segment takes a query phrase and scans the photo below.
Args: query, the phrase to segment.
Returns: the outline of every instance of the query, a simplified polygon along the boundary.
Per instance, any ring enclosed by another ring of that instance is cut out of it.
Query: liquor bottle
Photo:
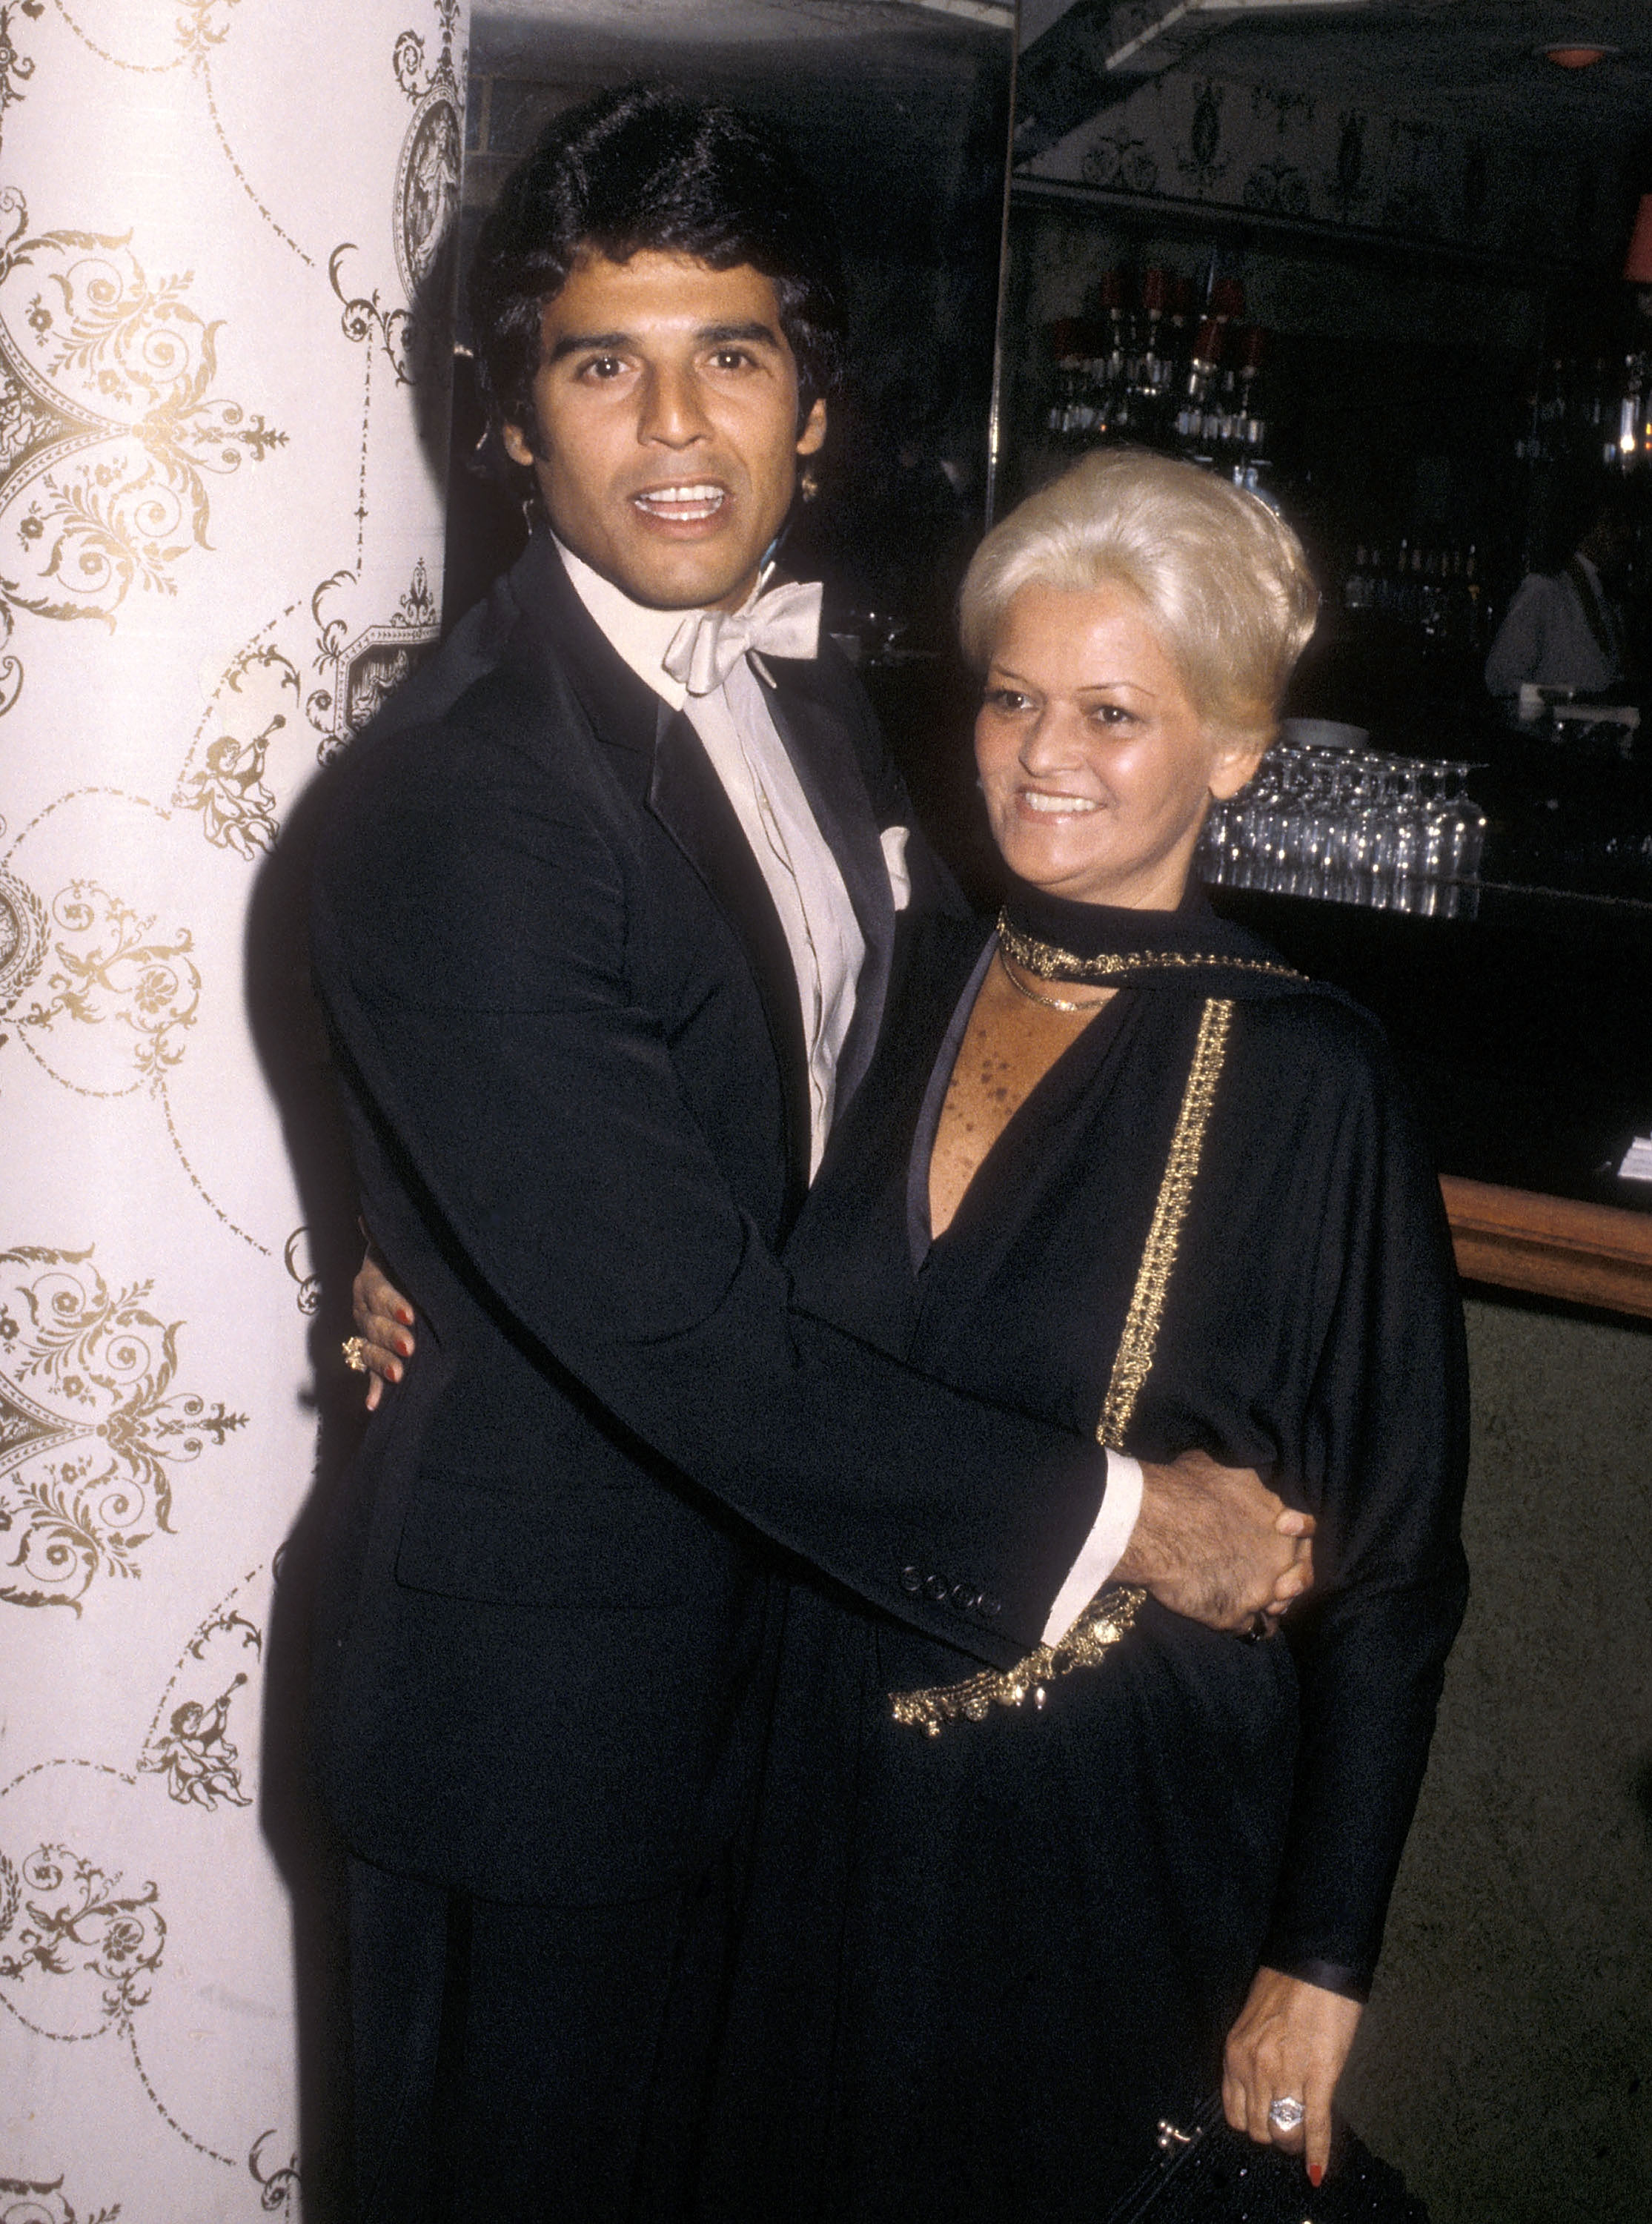
[[[1210,416],[1220,370],[1223,336],[1221,320],[1207,317],[1201,322],[1175,423],[1175,432],[1180,442],[1201,452],[1205,452],[1207,420]]]
[[[1159,428],[1166,384],[1165,366],[1161,350],[1161,325],[1171,296],[1171,274],[1164,267],[1153,264],[1142,272],[1140,291],[1142,314],[1137,350],[1129,382],[1133,420],[1140,435],[1151,438]]]
[[[1259,378],[1265,346],[1265,335],[1262,327],[1253,325],[1245,327],[1239,336],[1239,443],[1248,461],[1260,459],[1265,442],[1266,428],[1259,398]]]
[[[1163,406],[1166,437],[1174,433],[1178,397],[1185,392],[1185,382],[1191,353],[1193,330],[1193,285],[1187,275],[1176,272],[1173,279],[1171,306],[1166,319],[1163,347]]]

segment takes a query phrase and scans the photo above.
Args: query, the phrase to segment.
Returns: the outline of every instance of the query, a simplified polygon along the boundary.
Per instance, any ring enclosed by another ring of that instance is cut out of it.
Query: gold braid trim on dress
[[[1015,964],[1043,979],[1092,982],[1121,978],[1142,970],[1217,968],[1285,979],[1302,979],[1302,974],[1281,963],[1219,954],[1148,951],[1105,953],[1088,958],[1020,932],[1001,909],[997,927],[1000,949]]]
[[[1122,1439],[1149,1373],[1183,1223],[1195,1185],[1217,1083],[1226,1053],[1233,1008],[1231,1000],[1207,1000],[1153,1216],[1115,1357],[1096,1437],[1104,1447],[1121,1450]],[[958,1683],[891,1695],[894,1720],[936,1737],[949,1721],[984,1721],[993,1705],[1044,1707],[1048,1683],[1078,1668],[1097,1665],[1132,1627],[1148,1593],[1138,1586],[1105,1585],[1056,1646],[1041,1646],[1006,1671],[984,1670]]]
[[[985,1721],[993,1705],[1020,1707],[1031,1696],[1036,1709],[1044,1707],[1048,1683],[1080,1667],[1095,1666],[1132,1626],[1147,1593],[1139,1588],[1108,1584],[1095,1597],[1056,1646],[1041,1646],[1007,1671],[984,1670],[958,1683],[890,1695],[894,1722],[903,1726],[921,1726],[930,1737],[938,1736],[945,1723],[962,1719]]]

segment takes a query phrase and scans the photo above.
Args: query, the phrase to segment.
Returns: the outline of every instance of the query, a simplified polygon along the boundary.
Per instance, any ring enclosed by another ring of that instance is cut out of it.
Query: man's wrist
[[[1136,1499],[1136,1519],[1114,1569],[1119,1579],[1139,1584],[1150,1583],[1163,1573],[1159,1517],[1163,1510],[1160,1480],[1163,1469],[1154,1463],[1136,1463],[1141,1479]]]

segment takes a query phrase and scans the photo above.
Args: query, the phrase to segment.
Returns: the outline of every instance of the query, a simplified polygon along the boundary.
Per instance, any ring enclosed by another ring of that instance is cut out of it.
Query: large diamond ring
[[[353,1336],[343,1343],[342,1351],[345,1364],[353,1371],[361,1373],[369,1371],[363,1339],[358,1336]]]
[[[1293,2096],[1286,2096],[1272,2101],[1268,2112],[1268,2122],[1277,2131],[1288,2133],[1298,2128],[1303,2121],[1306,2111],[1302,2101]]]

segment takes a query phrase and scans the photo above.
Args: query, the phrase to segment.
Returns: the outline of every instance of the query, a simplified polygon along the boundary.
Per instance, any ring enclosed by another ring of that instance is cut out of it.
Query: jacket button
[[[980,1599],[980,1609],[984,1614],[995,1615],[1001,1612],[1001,1602],[995,1597],[984,1595]]]
[[[937,1603],[945,1602],[948,1596],[948,1587],[943,1578],[932,1575],[925,1580],[923,1588],[925,1595],[932,1601]]]
[[[953,1585],[949,1595],[950,1602],[955,1608],[962,1612],[970,1610],[975,1602],[977,1595],[968,1583],[960,1581]]]
[[[909,1595],[916,1595],[923,1589],[923,1579],[920,1570],[915,1566],[908,1565],[901,1570],[899,1581],[902,1589]]]

